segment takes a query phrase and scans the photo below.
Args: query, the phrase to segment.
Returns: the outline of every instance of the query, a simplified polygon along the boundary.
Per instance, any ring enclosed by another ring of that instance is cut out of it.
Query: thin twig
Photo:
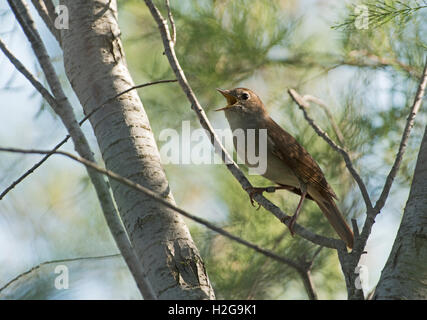
[[[304,270],[306,271],[300,272],[300,275],[303,281],[303,283],[309,299],[312,300],[317,300],[318,298],[317,294],[311,275],[311,270]]]
[[[32,0],[32,4],[36,9],[38,13],[43,20],[45,24],[56,39],[60,44],[60,34],[59,29],[55,28],[54,23],[55,15],[50,12],[51,9],[53,5],[51,1],[41,0]],[[50,2],[49,9],[48,8],[47,3]]]
[[[413,127],[415,118],[422,104],[423,99],[427,83],[427,57],[426,60],[422,75],[420,80],[415,98],[409,114],[407,120],[396,157],[392,167],[386,179],[382,192],[373,209],[368,212],[360,237],[359,244],[355,245],[355,249],[360,255],[362,254],[376,217],[384,206],[387,199],[394,180],[400,167],[407,145],[410,134]]]
[[[303,261],[304,268],[300,274],[301,277],[309,299],[312,300],[317,300],[318,298],[317,292],[314,285],[311,274],[313,264],[315,260],[323,248],[322,246],[319,246],[316,250],[312,257],[309,261]]]
[[[317,257],[320,253],[322,251],[323,247],[319,246],[313,255],[310,261],[310,263],[309,268],[311,269],[314,262]]]
[[[265,273],[265,268],[269,266],[270,265],[272,261],[268,259],[264,261],[264,262],[258,269],[256,273],[254,280],[253,278],[253,283],[251,287],[247,296],[247,300],[251,300],[255,298],[254,293],[255,295],[255,292],[259,291],[259,285],[263,283],[263,279],[265,279],[266,271]],[[286,235],[286,233],[282,232],[274,241],[272,248],[272,250],[275,250],[279,245]],[[304,265],[295,261],[294,260],[295,264],[299,264],[300,266],[297,270],[298,274],[302,277],[306,269]],[[310,298],[310,294],[308,293],[309,298]],[[302,279],[304,281],[303,277]]]
[[[378,200],[375,205],[375,211],[380,211],[383,207],[388,196],[395,177],[400,167],[404,154],[406,150],[407,144],[411,130],[413,127],[415,118],[422,104],[423,99],[427,82],[427,57],[422,75],[414,101],[404,129],[398,151],[393,165],[387,177],[381,194]]]
[[[405,63],[395,58],[389,58],[381,57],[370,52],[366,50],[354,50],[348,53],[348,57],[340,62],[340,65],[344,65],[364,67],[377,67],[398,66],[403,70],[409,75],[418,78],[421,76],[418,70],[412,66]]]
[[[171,36],[167,26],[167,22],[163,17],[158,9],[151,0],[144,0],[159,28],[167,58],[174,73],[192,108],[195,112],[201,125],[206,131],[211,142],[215,149],[215,151],[222,159],[228,169],[240,184],[245,191],[249,194],[251,185],[249,181],[242,172],[224,147],[214,130],[202,107],[189,84],[176,56],[172,42]],[[299,225],[295,224],[294,230],[296,234],[314,243],[330,248],[341,248],[346,246],[342,240],[330,238],[315,234]],[[270,201],[260,194],[256,194],[254,198],[259,204],[272,213],[281,221],[288,226],[290,217]]]
[[[28,170],[17,179],[3,191],[0,195],[0,200],[2,200],[6,195],[9,192],[14,188],[28,176],[31,174],[39,167],[56,151],[70,139],[70,135],[68,135],[52,149],[52,153],[44,156],[40,161],[36,163]],[[175,82],[178,80],[172,79],[170,80],[160,80],[142,84],[134,86],[123,91],[113,96],[94,108],[91,112],[82,119],[79,123],[80,126],[87,120],[95,113],[99,110],[106,104],[114,100],[122,95],[127,93],[132,90],[141,88],[157,84]],[[1,41],[0,46],[1,48]]]
[[[306,110],[308,106],[298,93],[294,89],[289,89],[288,91],[293,100],[298,104],[309,124],[313,127],[317,134],[323,138],[331,147],[342,154],[349,170],[358,184],[367,207],[367,216],[361,233],[359,235],[359,230],[355,219],[352,220],[353,228],[355,232],[355,244],[351,254],[339,249],[338,254],[346,280],[348,295],[350,299],[363,299],[363,292],[359,289],[355,288],[354,281],[355,276],[354,271],[359,262],[362,255],[373,226],[376,217],[384,206],[387,199],[394,180],[401,164],[407,145],[410,134],[413,127],[415,118],[422,104],[427,84],[427,57],[422,75],[420,79],[416,95],[405,125],[400,144],[394,163],[387,177],[381,195],[373,208],[364,184],[352,166],[350,168],[351,162],[349,156],[346,151],[330,139],[327,134],[315,124],[314,120],[309,117]]]
[[[360,235],[359,226],[358,228],[357,220],[353,218],[354,219],[351,219],[353,229],[354,237],[357,239]]]
[[[56,100],[51,94],[34,76],[17,58],[13,55],[4,42],[0,38],[0,49],[19,72],[24,75],[24,76],[42,96],[50,105],[56,105]]]
[[[291,97],[303,112],[305,118],[319,136],[323,138],[331,147],[342,155],[349,171],[357,183],[358,185],[365,203],[368,212],[372,207],[372,203],[369,196],[366,186],[354,167],[348,152],[338,145],[329,137],[327,133],[320,128],[308,114],[306,110],[310,107],[294,89],[289,89],[288,92]]]
[[[176,27],[172,13],[169,0],[165,0],[165,5],[167,9],[168,19],[170,23],[172,31],[171,32],[171,37],[174,47],[176,44]]]
[[[35,266],[25,272],[20,274],[12,279],[3,286],[0,289],[0,295],[2,291],[3,291],[13,283],[17,281],[24,276],[34,272],[35,271],[39,269],[43,266],[46,265],[59,263],[72,262],[86,260],[92,260],[105,259],[117,257],[121,257],[121,254],[112,254],[110,255],[99,256],[91,257],[85,257],[71,258],[46,261]]]
[[[330,110],[327,105],[327,104],[317,97],[310,95],[305,95],[302,97],[305,101],[309,102],[313,102],[323,109],[327,116],[341,146],[342,147],[346,146],[345,145],[344,137],[342,132],[339,127],[335,121],[331,111]]]
[[[87,167],[107,176],[110,178],[136,190],[157,201],[163,205],[188,218],[226,237],[273,259],[286,264],[296,269],[300,269],[300,265],[290,259],[278,255],[268,250],[262,248],[252,243],[240,238],[217,226],[201,218],[191,214],[184,210],[172,204],[161,195],[158,194],[143,186],[117,174],[112,171],[102,168],[95,163],[84,158],[76,156],[70,153],[58,150],[53,153],[54,154],[62,155],[74,160],[86,166]],[[52,150],[31,150],[15,148],[6,148],[0,147],[0,151],[7,152],[29,154],[52,154]]]

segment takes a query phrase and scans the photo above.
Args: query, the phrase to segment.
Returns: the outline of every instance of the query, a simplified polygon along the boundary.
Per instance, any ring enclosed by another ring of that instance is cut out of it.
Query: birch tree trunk
[[[131,242],[153,288],[158,299],[214,299],[214,294],[198,251],[182,218],[173,211],[164,207],[154,200],[116,182],[110,180],[114,197]],[[100,103],[134,85],[128,70],[121,42],[117,14],[116,0],[64,0],[60,2],[68,8],[69,16],[69,29],[61,31],[61,41],[64,54],[64,63],[67,76],[86,113],[90,113]],[[136,91],[132,90],[96,112],[90,119],[107,169],[111,170],[144,186],[162,195],[174,205],[174,200],[160,162],[160,157],[146,113]]]
[[[381,277],[373,299],[427,299],[427,126],[426,128],[419,153],[409,196],[399,230],[390,255],[386,264],[382,272]]]

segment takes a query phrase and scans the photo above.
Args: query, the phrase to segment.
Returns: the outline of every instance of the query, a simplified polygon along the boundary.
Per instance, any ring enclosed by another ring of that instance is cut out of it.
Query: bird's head
[[[258,116],[266,114],[265,108],[261,100],[254,92],[249,89],[245,88],[237,88],[230,90],[216,89],[227,99],[227,105],[224,107],[214,111],[224,111],[228,113],[247,115],[253,115]]]

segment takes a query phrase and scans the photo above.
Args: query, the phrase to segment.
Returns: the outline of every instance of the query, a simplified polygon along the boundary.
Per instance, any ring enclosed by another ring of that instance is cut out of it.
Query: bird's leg
[[[290,231],[292,236],[294,236],[294,233],[293,228],[301,209],[303,203],[306,197],[307,193],[307,188],[306,184],[301,182],[300,184],[301,196],[298,205],[294,214],[290,219],[288,227]]]
[[[252,206],[255,206],[253,197],[258,194],[262,194],[264,192],[273,193],[277,190],[283,189],[287,189],[290,187],[288,186],[270,186],[268,187],[251,187],[246,189],[249,193],[249,195]],[[259,203],[257,210],[259,209],[261,205]]]

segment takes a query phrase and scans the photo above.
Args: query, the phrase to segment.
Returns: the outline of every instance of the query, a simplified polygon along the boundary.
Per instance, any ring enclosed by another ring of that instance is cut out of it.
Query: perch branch
[[[65,156],[86,166],[86,167],[91,169],[136,190],[157,201],[163,205],[188,218],[230,239],[256,251],[257,252],[282,263],[284,263],[298,270],[302,268],[298,263],[288,258],[280,256],[269,250],[264,249],[254,244],[232,234],[222,228],[218,227],[206,220],[191,214],[184,210],[172,204],[160,195],[143,186],[117,174],[112,171],[102,168],[95,163],[84,158],[76,156],[70,153],[58,150],[52,153],[52,150],[31,150],[15,148],[6,148],[0,147],[0,152],[7,152],[27,154],[56,154]]]

